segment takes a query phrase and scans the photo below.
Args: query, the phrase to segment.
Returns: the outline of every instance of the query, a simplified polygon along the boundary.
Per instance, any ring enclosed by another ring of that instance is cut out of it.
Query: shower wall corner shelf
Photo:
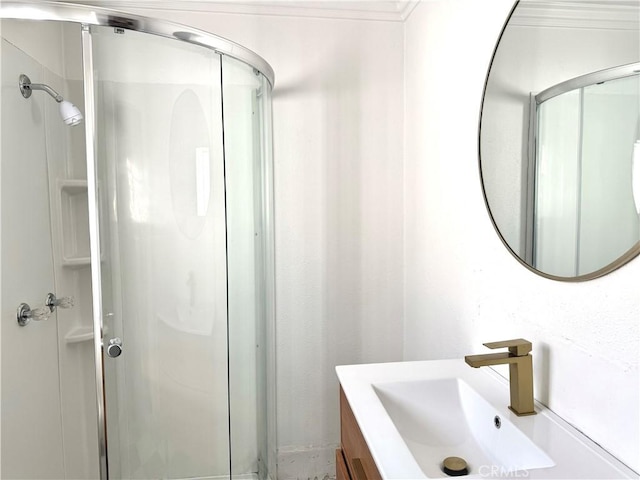
[[[58,187],[62,190],[68,191],[73,194],[82,193],[86,193],[88,186],[87,180],[83,179],[59,179],[58,182]]]
[[[94,340],[93,339],[94,337],[92,327],[82,326],[78,326],[69,331],[65,336],[65,341],[67,344],[71,344]]]
[[[92,341],[94,337],[93,326],[77,326],[70,330],[65,336],[65,344],[74,344],[83,342]],[[106,326],[103,329],[103,334],[106,334],[108,330]]]
[[[88,193],[87,180],[67,179],[58,179],[57,184],[56,219],[61,228],[61,266],[69,268],[77,268],[90,265],[88,234],[88,204],[87,197]]]
[[[84,257],[68,258],[64,257],[61,264],[63,267],[70,268],[79,268],[90,265],[90,257],[86,256],[88,257]]]

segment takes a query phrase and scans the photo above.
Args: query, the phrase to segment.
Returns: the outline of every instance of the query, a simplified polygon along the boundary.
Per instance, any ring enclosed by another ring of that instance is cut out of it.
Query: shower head
[[[69,101],[64,100],[64,98],[49,86],[45,84],[36,84],[32,83],[27,75],[21,74],[19,78],[19,85],[21,93],[24,98],[29,98],[34,90],[40,90],[44,91],[53,97],[60,105],[60,114],[65,124],[72,126],[82,123],[83,117],[79,109]]]
[[[80,111],[75,105],[68,101],[64,100],[60,103],[59,108],[61,117],[65,123],[70,126],[74,126],[79,124],[83,121],[83,116]]]

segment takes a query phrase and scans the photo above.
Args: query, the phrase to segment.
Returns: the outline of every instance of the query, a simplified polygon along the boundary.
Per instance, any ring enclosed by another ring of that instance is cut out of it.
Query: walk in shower
[[[0,191],[1,223],[1,478],[101,478],[106,479],[275,478],[275,391],[271,109],[272,70],[262,58],[235,43],[195,29],[98,8],[52,3],[0,3],[2,97]]]

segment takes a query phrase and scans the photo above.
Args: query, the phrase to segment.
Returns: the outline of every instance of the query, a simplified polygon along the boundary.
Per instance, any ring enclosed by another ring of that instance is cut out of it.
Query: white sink
[[[469,473],[482,475],[487,466],[499,467],[495,471],[515,474],[520,471],[554,466],[553,460],[506,418],[502,418],[499,412],[464,381],[458,378],[444,378],[444,379],[373,384],[374,390],[392,421],[421,469],[430,478],[444,477],[441,467],[442,459],[453,456],[463,458],[467,463]]]
[[[518,417],[507,408],[509,401],[509,386],[507,381],[489,368],[472,369],[461,360],[451,360],[357,365],[336,367],[340,382],[380,473],[384,479],[413,480],[431,478],[449,478],[441,469],[443,459],[453,456],[466,459],[470,478],[587,479],[639,478],[637,474],[545,407],[536,403],[537,415]],[[495,426],[495,416],[499,417],[500,429]]]

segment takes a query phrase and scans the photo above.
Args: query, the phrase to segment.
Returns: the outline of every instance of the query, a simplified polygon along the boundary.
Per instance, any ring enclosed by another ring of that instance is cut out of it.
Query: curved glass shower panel
[[[109,477],[138,479],[159,478],[217,477],[229,475],[229,430],[227,386],[227,327],[224,171],[222,128],[220,55],[209,49],[174,40],[116,28],[91,27],[96,91],[99,185],[101,190],[102,290],[106,333],[104,345],[116,337],[122,340],[123,353],[116,358],[104,355]]]
[[[266,181],[270,175],[270,139],[270,110],[265,110],[265,104],[269,104],[271,87],[266,78],[250,66],[228,57],[222,57],[223,72],[222,81],[225,142],[225,172],[227,196],[227,239],[229,322],[229,381],[232,476],[246,478],[250,476],[266,478],[268,469],[267,438],[267,393],[268,333],[266,328],[269,309],[266,300],[272,280],[272,258],[267,255],[270,250],[272,239],[268,224],[264,220],[267,212],[271,207],[270,190]]]
[[[274,223],[272,117],[272,85],[264,75],[259,75],[260,85],[256,92],[256,101],[253,114],[257,119],[255,124],[260,126],[260,131],[255,134],[258,139],[256,143],[257,149],[255,162],[261,175],[258,188],[259,202],[256,208],[256,221],[257,229],[255,250],[260,253],[260,257],[257,280],[259,296],[257,306],[256,327],[258,341],[256,354],[257,372],[257,392],[258,474],[260,479],[277,478],[276,397],[276,373],[275,334],[275,241]]]

